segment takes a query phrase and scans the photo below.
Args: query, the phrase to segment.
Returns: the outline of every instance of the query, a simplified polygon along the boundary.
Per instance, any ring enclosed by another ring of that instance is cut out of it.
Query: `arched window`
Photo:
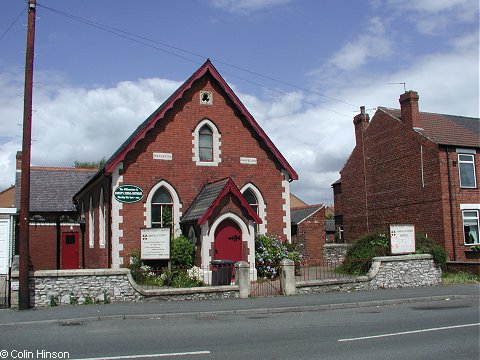
[[[257,214],[258,216],[258,201],[255,195],[251,189],[249,187],[243,194],[243,195],[245,199],[250,205],[251,207]]]
[[[90,197],[89,208],[88,231],[89,229],[89,247],[92,248],[94,247],[94,225],[95,227],[94,218],[94,214],[93,201],[92,197]]]
[[[173,210],[172,212],[173,202],[172,197],[166,188],[162,186],[157,190],[153,196],[151,203],[151,224],[153,228],[166,227],[171,227],[173,222]]]
[[[203,125],[199,131],[199,157],[200,161],[209,161],[209,162],[213,161],[213,133],[211,129],[208,125]]]
[[[101,188],[99,204],[99,244],[101,248],[104,248],[106,243],[106,225],[105,208],[104,193],[103,188]]]
[[[210,119],[204,119],[199,122],[192,133],[193,155],[192,160],[199,166],[218,166],[221,161],[221,142],[220,140],[221,136],[215,124]]]

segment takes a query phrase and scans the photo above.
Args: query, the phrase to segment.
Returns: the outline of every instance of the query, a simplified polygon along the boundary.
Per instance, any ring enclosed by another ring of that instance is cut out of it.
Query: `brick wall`
[[[297,225],[297,236],[292,237],[292,241],[297,244],[302,248],[302,255],[307,259],[313,259],[317,260],[323,258],[323,251],[326,238],[325,225],[325,209],[324,207]]]

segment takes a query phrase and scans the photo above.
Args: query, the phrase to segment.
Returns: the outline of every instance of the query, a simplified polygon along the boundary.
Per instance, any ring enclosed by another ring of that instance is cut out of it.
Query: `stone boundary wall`
[[[324,245],[324,250],[323,257],[324,261],[325,261],[331,264],[338,264],[342,263],[345,258],[347,251],[349,247],[349,244],[343,244],[329,243]]]
[[[145,289],[135,283],[128,269],[80,269],[78,270],[41,270],[30,273],[30,301],[31,307],[42,307],[56,305],[83,304],[90,302],[96,303],[123,302],[164,301],[185,300],[220,299],[238,297],[239,291],[239,286],[235,285],[208,287],[156,289]],[[14,309],[18,308],[18,271],[12,271],[11,306]]]
[[[235,285],[208,287],[156,289],[146,289],[135,283],[128,269],[107,269],[49,270],[37,271],[30,273],[31,307],[42,307],[54,305],[85,304],[85,303],[167,301],[219,299],[248,297],[250,291],[249,268],[248,263],[237,263],[239,273],[244,281],[239,280],[240,285]],[[283,284],[284,295],[316,293],[330,291],[371,290],[385,288],[417,287],[438,285],[441,281],[441,269],[435,266],[432,255],[421,255],[412,255],[378,257],[374,258],[369,273],[365,276],[354,277],[350,279],[332,280],[316,280],[295,282],[294,269],[294,262],[284,268],[291,272],[291,277],[285,276],[291,282]],[[18,271],[12,271],[11,288],[11,308],[18,308]]]
[[[434,286],[441,283],[441,277],[442,273],[441,269],[434,264],[432,255],[426,254],[420,254],[416,255],[410,255],[379,257],[374,258],[369,273],[365,276],[361,276],[350,279],[334,280],[319,280],[296,282],[297,294],[303,294],[324,292],[331,291],[345,291],[386,289],[409,287]]]

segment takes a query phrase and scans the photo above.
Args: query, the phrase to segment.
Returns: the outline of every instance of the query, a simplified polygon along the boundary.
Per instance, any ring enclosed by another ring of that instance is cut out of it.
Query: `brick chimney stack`
[[[360,144],[362,141],[362,135],[368,127],[370,118],[369,119],[369,115],[365,113],[365,106],[361,106],[360,109],[360,114],[356,115],[353,120],[353,121],[355,128],[355,132],[356,144]]]
[[[413,128],[421,128],[420,124],[419,115],[419,110],[418,103],[419,97],[416,91],[409,90],[400,96],[399,100],[401,108],[401,121]]]
[[[21,172],[22,162],[22,153],[21,151],[17,151],[16,156],[16,172]]]

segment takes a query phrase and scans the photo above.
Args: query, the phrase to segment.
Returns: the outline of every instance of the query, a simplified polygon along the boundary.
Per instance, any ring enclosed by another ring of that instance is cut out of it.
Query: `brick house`
[[[451,261],[468,260],[471,245],[479,245],[479,227],[480,195],[478,177],[480,170],[480,119],[432,113],[419,112],[418,95],[415,91],[408,91],[400,96],[400,109],[379,107],[370,121],[363,107],[354,120],[356,145],[340,173],[341,179],[332,185],[334,194],[336,226],[343,227],[343,235],[348,243],[374,229],[388,229],[389,224],[414,224],[418,233],[425,233],[439,243],[443,244]]]
[[[104,166],[74,197],[81,216],[85,219],[87,242],[85,259],[87,268],[117,268],[127,266],[133,251],[140,250],[142,258],[151,259],[151,248],[147,249],[147,239],[162,241],[162,229],[169,229],[174,237],[184,234],[197,246],[196,264],[207,268],[213,259],[242,260],[255,264],[254,237],[256,232],[264,234],[279,234],[285,241],[290,241],[290,182],[299,177],[208,59],[201,67],[143,122],[107,161]],[[252,276],[257,275],[252,267]]]
[[[13,185],[4,190],[0,192],[0,208],[13,208],[14,206],[14,202],[15,186]]]
[[[73,196],[99,169],[87,169],[32,166],[30,172],[30,211],[29,246],[30,264],[33,270],[62,269],[77,269],[82,267],[82,235],[77,210],[73,202]],[[21,170],[21,152],[17,152],[16,189],[20,190]],[[20,191],[15,191],[15,208],[20,209]]]
[[[323,258],[323,250],[326,240],[326,227],[325,212],[326,206],[323,204],[317,204],[315,205],[309,205],[293,208],[291,210],[292,232],[292,242],[300,246],[303,257],[306,259],[318,260]]]

